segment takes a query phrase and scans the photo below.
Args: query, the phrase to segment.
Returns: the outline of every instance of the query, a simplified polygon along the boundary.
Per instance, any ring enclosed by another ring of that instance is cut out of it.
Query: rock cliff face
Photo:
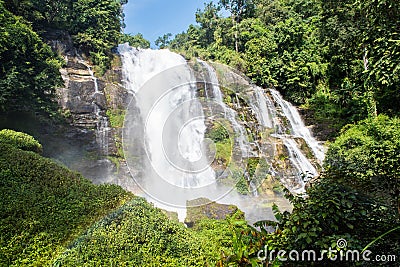
[[[58,90],[60,106],[66,111],[69,111],[72,119],[71,123],[76,126],[92,129],[96,128],[99,118],[96,116],[97,108],[99,108],[102,114],[106,107],[106,100],[103,92],[103,88],[98,88],[96,91],[96,83],[98,83],[97,79],[90,73],[88,63],[82,60],[80,60],[75,56],[71,56],[65,55],[66,64],[65,68],[61,69],[62,76],[65,83],[65,87]]]
[[[129,99],[128,94],[121,84],[121,70],[117,59],[116,64],[113,68],[100,77],[95,73],[95,68],[82,54],[78,53],[72,42],[70,36],[64,32],[58,31],[54,31],[47,36],[48,42],[57,53],[64,58],[65,62],[64,67],[60,70],[64,83],[64,87],[57,89],[58,101],[60,106],[69,120],[71,125],[85,131],[93,131],[96,136],[95,144],[96,142],[99,152],[104,155],[116,155],[115,134],[119,134],[117,130],[111,127],[107,113],[108,110],[119,109],[124,109]]]
[[[112,125],[108,116],[113,110],[124,110],[130,98],[128,93],[122,85],[122,73],[119,59],[116,55],[112,68],[103,75],[99,77],[89,60],[74,47],[71,38],[67,33],[60,31],[50,31],[45,37],[49,45],[64,59],[65,63],[60,71],[65,85],[57,90],[59,105],[67,119],[67,125],[56,133],[48,134],[47,147],[52,148],[47,151],[47,156],[61,162],[70,168],[79,172],[96,183],[114,183],[132,191],[131,179],[126,179],[128,171],[121,157],[119,149],[122,132],[121,126]]]

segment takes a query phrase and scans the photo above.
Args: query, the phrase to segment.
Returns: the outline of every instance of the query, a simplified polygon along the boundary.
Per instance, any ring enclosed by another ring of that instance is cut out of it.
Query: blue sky
[[[129,0],[127,5],[124,8],[126,29],[125,27],[125,33],[131,33],[133,34],[142,33],[144,37],[152,43],[152,47],[154,47],[154,41],[160,36],[169,32],[174,35],[186,30],[190,24],[195,24],[195,13],[198,8],[203,9],[205,0]]]

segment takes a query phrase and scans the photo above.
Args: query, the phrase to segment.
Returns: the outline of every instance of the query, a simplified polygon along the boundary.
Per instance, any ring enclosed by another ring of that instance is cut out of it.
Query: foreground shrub
[[[8,144],[0,143],[0,266],[50,266],[56,256],[64,250],[66,246],[92,224],[119,206],[133,196],[116,185],[95,185],[80,175],[36,154],[18,149]]]
[[[42,153],[42,145],[33,137],[27,134],[21,132],[17,132],[12,130],[6,129],[0,131],[0,143],[7,144],[11,145],[17,148],[28,151],[32,151],[38,153]]]

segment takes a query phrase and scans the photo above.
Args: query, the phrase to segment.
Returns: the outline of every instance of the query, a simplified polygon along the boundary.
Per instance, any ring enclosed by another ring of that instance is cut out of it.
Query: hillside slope
[[[40,144],[28,135],[8,130],[0,131],[0,266],[161,266],[214,266],[219,259],[221,251],[230,252],[232,236],[229,219],[223,221],[203,220],[196,229],[188,229],[182,224],[171,220],[159,209],[115,185],[95,185],[81,175],[55,163],[51,160],[43,157],[34,152],[20,149],[26,147],[34,151]],[[8,137],[21,140],[22,144],[7,140]]]

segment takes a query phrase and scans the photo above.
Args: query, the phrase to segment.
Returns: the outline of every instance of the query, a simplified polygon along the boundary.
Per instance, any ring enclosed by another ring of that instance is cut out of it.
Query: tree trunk
[[[237,24],[236,19],[232,12],[231,11],[232,15],[231,15],[233,26],[235,31],[234,34],[235,50],[237,52],[239,52],[238,43],[238,35]]]
[[[366,87],[367,95],[368,115],[371,117],[377,117],[377,107],[373,89],[374,88],[370,85],[368,85],[368,81],[367,80],[364,84],[365,89]],[[364,68],[365,71],[368,71],[369,67],[368,55],[368,51],[366,47],[364,45],[364,52],[363,56]]]

